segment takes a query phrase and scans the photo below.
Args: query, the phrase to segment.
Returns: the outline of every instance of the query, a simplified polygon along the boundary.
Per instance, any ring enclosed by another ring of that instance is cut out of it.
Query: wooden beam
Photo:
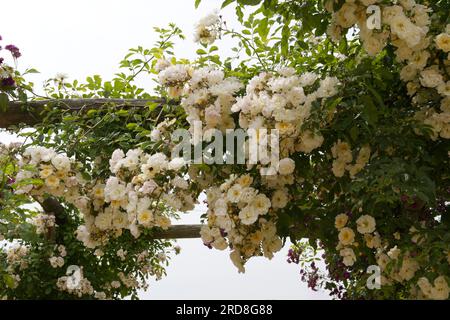
[[[149,103],[157,103],[161,104],[166,103],[173,104],[176,102],[170,101],[168,102],[164,99],[160,99],[156,98],[152,99],[118,99],[96,98],[89,99],[54,99],[29,101],[25,103],[18,101],[12,101],[8,103],[8,109],[4,112],[0,112],[0,128],[7,128],[13,125],[25,124],[31,126],[41,122],[45,115],[45,110],[46,106],[50,106],[64,110],[85,112],[91,109],[97,109],[105,106],[106,105],[113,105],[118,108],[139,108],[148,106]]]
[[[155,239],[177,239],[196,238],[200,238],[200,230],[202,226],[201,224],[193,224],[189,225],[172,225],[166,230],[155,231],[152,238]],[[64,206],[56,199],[52,197],[48,197],[43,201],[41,205],[47,214],[55,215],[57,225],[61,225],[66,222],[66,218],[64,214],[65,210]],[[55,230],[50,230],[52,231],[50,236],[54,238],[55,234],[54,235]]]
[[[200,230],[202,226],[201,224],[194,224],[190,225],[174,225],[170,226],[167,230],[158,231],[154,233],[154,239],[177,239],[196,238],[200,238]]]

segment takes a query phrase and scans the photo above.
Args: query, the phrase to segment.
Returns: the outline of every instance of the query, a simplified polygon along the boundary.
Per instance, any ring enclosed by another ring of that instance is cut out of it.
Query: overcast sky
[[[176,46],[177,57],[193,58],[197,47],[192,40],[193,26],[198,18],[220,7],[222,0],[205,0],[196,11],[193,0],[84,0],[72,1],[50,0],[15,0],[3,1],[1,7],[0,34],[3,38],[2,45],[13,43],[20,48],[23,56],[19,61],[19,69],[24,70],[29,67],[37,68],[41,73],[30,77],[39,87],[46,80],[59,72],[66,73],[72,79],[84,79],[87,75],[98,74],[107,79],[112,77],[118,70],[118,63],[132,46],[152,47],[158,36],[152,31],[154,26],[165,26],[170,22],[175,22],[186,34],[187,40]],[[183,252],[173,259],[168,269],[168,276],[157,282],[152,281],[148,291],[141,293],[141,298],[148,299],[328,299],[326,292],[312,292],[300,281],[299,268],[286,262],[287,246],[270,261],[264,258],[254,258],[246,265],[246,274],[239,274],[229,259],[227,251],[210,250],[203,245],[200,239],[178,240]],[[184,216],[179,223],[199,223],[200,214],[206,209],[201,205],[196,207],[195,212]],[[232,6],[221,12],[230,27],[236,25]],[[222,39],[218,44],[222,52],[228,53],[231,41]],[[0,132],[0,141],[8,142],[13,138]],[[141,78],[141,84],[150,86],[150,81]]]

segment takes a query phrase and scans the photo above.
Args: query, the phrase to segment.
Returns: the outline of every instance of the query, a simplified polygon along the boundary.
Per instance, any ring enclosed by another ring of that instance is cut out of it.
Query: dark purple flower
[[[4,58],[0,57],[0,64],[2,64],[4,60]],[[1,46],[0,49],[1,51]]]
[[[1,84],[3,85],[1,86],[7,87],[11,87],[15,85],[15,82],[13,78],[11,77],[7,77],[9,78],[2,79]]]
[[[287,262],[289,263],[293,263],[298,264],[299,262],[299,252],[295,251],[297,250],[289,249],[288,253],[288,257]]]
[[[10,185],[14,183],[15,183],[15,179],[11,178],[10,177],[7,181],[7,184]]]
[[[20,49],[15,46],[11,44],[10,45],[6,45],[5,48],[6,50],[10,51],[13,57],[15,58],[19,58],[21,55],[20,51],[18,50]]]

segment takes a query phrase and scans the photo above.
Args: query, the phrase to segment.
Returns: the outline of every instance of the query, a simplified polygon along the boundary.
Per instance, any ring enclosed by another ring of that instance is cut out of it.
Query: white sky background
[[[42,73],[28,77],[39,88],[45,79],[52,77],[58,72],[67,73],[70,81],[75,79],[84,80],[87,75],[99,74],[105,79],[110,79],[118,70],[118,63],[126,53],[128,49],[139,45],[150,48],[157,39],[157,34],[153,30],[153,26],[164,27],[170,22],[175,22],[184,32],[187,37],[186,41],[178,44],[175,49],[178,58],[193,58],[198,47],[192,40],[193,25],[202,16],[220,7],[222,0],[205,0],[196,11],[193,0],[84,0],[72,1],[50,0],[15,0],[2,3],[2,17],[0,21],[0,34],[3,38],[2,45],[13,43],[19,47],[23,55],[19,60],[19,69],[23,71],[30,66],[37,69]],[[286,262],[287,246],[270,261],[264,258],[254,258],[246,264],[246,274],[239,274],[228,257],[229,251],[208,250],[199,239],[177,241],[182,248],[181,254],[173,258],[167,270],[168,275],[158,282],[151,282],[149,291],[140,293],[142,299],[330,299],[325,292],[313,292],[300,281],[299,267]],[[185,215],[179,223],[199,223],[200,214],[205,211],[204,206],[199,205],[193,214]],[[236,26],[233,7],[231,6],[221,13],[229,26]],[[230,53],[231,41],[225,39],[217,42],[221,52]],[[0,132],[0,141],[9,142],[13,138]],[[151,82],[142,78],[140,84],[151,86]]]

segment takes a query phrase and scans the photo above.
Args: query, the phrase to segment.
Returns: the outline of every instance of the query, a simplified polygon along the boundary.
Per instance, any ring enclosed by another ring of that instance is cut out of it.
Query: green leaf
[[[244,14],[242,10],[242,7],[238,6],[236,6],[236,14],[238,18],[238,21],[242,23],[243,23],[243,20]]]
[[[383,99],[377,91],[371,86],[367,84],[366,85],[367,87],[372,94],[375,98],[377,102],[379,105],[380,106],[384,108],[385,106]]]
[[[128,110],[126,110],[122,109],[118,111],[117,110],[116,115],[121,116],[128,116],[129,113]]]
[[[285,24],[282,30],[281,49],[281,54],[286,57],[288,55],[289,51],[289,43],[290,29],[288,25],[289,24]]]
[[[9,97],[8,96],[6,93],[0,93],[0,112],[6,112],[8,108]]]
[[[195,52],[199,55],[203,55],[207,53],[206,51],[202,49],[199,49]]]
[[[359,134],[359,130],[358,127],[355,126],[350,129],[350,135],[353,141],[356,141]]]
[[[225,0],[222,4],[221,8],[224,8],[233,2],[235,1],[233,0]]]
[[[270,29],[268,26],[268,22],[270,21],[266,18],[260,21],[257,28],[257,31],[263,41],[266,41],[268,33]]]
[[[134,130],[137,126],[138,128],[138,124],[136,123],[129,123],[126,125],[127,129],[132,130]]]
[[[156,109],[159,105],[159,103],[153,102],[148,102],[147,105],[149,110],[152,111]]]
[[[15,285],[15,281],[13,277],[8,274],[4,274],[3,277],[4,280],[6,284],[9,288],[13,289]]]
[[[25,75],[26,74],[33,74],[40,73],[39,71],[33,68],[29,68],[31,69],[27,69],[23,74]]]
[[[259,4],[262,0],[238,0],[238,3],[242,5],[254,6]]]
[[[198,8],[199,4],[200,6],[201,1],[202,0],[195,0],[195,8]]]
[[[362,115],[369,125],[374,126],[378,121],[378,111],[371,97],[367,95],[365,95],[361,97],[361,101],[363,104],[363,108]]]

